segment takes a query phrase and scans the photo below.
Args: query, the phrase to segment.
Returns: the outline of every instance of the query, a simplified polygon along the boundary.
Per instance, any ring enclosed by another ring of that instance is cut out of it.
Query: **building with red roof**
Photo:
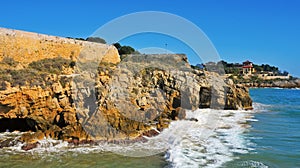
[[[244,76],[245,75],[250,75],[255,72],[255,70],[253,66],[253,63],[251,61],[247,60],[248,61],[243,62],[243,66],[242,67]]]

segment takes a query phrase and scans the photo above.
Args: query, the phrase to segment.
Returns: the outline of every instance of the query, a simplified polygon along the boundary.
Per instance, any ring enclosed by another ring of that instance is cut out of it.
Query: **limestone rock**
[[[24,130],[30,132],[23,135],[21,139],[29,144],[28,149],[35,146],[37,140],[47,137],[69,141],[105,140],[110,141],[122,139],[135,139],[156,129],[161,130],[168,127],[171,121],[185,118],[185,110],[195,110],[199,108],[232,109],[246,108],[251,110],[252,102],[246,87],[236,85],[215,73],[205,72],[192,69],[187,60],[186,56],[182,54],[150,55],[130,55],[121,61],[116,49],[111,46],[31,33],[4,29],[0,29],[0,59],[9,56],[20,63],[25,70],[32,71],[27,64],[43,59],[61,57],[72,60],[73,67],[64,64],[61,74],[40,72],[34,74],[41,75],[27,81],[32,84],[34,79],[38,78],[43,85],[31,85],[27,83],[17,86],[13,86],[8,82],[4,82],[5,87],[0,90],[0,119],[10,120],[19,119]]]

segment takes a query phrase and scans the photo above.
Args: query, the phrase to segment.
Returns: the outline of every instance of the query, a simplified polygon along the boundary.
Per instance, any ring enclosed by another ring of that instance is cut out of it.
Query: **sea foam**
[[[169,129],[173,129],[175,125],[181,125],[180,128],[184,130],[179,136],[180,140],[177,144],[173,143],[167,152],[166,157],[172,166],[173,167],[219,167],[223,164],[236,158],[235,157],[234,153],[238,153],[242,154],[247,153],[252,149],[248,147],[250,142],[244,138],[243,133],[249,128],[246,126],[250,119],[252,121],[257,121],[253,117],[253,111],[214,110],[210,109],[200,109],[193,112],[189,111],[187,116],[191,118],[195,118],[199,121],[192,124],[184,123],[182,121],[178,121],[172,123]],[[168,130],[164,131],[168,133]]]
[[[38,147],[26,152],[21,149],[23,144],[20,142],[13,146],[2,149],[9,153],[17,152],[26,154],[35,153],[43,155],[48,154],[61,155],[67,152],[81,153],[106,152],[114,152],[114,153],[131,157],[144,157],[164,153],[166,159],[171,167],[190,167],[188,168],[197,167],[221,167],[223,164],[237,158],[236,154],[245,154],[252,150],[250,147],[251,145],[251,140],[244,137],[243,133],[248,131],[250,126],[249,122],[253,122],[257,121],[253,116],[255,112],[260,111],[265,108],[263,104],[254,104],[255,111],[230,110],[199,109],[195,111],[187,111],[186,120],[180,120],[171,122],[168,128],[162,131],[158,136],[152,137],[145,137],[149,141],[126,144],[122,144],[102,143],[98,145],[84,145],[74,146],[62,141],[46,138],[39,141]],[[1,139],[12,137],[16,138],[22,134],[20,133],[2,133],[0,135]]]

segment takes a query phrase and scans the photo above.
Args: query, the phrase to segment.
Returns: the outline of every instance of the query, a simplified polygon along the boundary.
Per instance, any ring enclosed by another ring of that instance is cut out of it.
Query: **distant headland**
[[[216,63],[214,62],[209,62],[205,64],[198,64],[193,68],[200,69],[209,69],[206,67],[210,67],[209,70],[212,71],[220,71],[220,68],[227,77],[233,80],[234,83],[238,84],[242,84],[248,87],[268,87],[291,88],[300,88],[300,79],[295,77],[291,76],[289,72],[285,71],[281,71],[279,67],[273,66],[268,64],[264,64],[258,65],[248,60],[241,63],[229,63],[223,60]]]

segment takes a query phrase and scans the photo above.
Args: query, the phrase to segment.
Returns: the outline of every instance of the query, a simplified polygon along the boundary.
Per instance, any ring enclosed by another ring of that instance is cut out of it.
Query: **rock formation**
[[[185,55],[129,55],[121,61],[116,49],[112,46],[31,33],[4,29],[0,29],[0,67],[0,131],[10,131],[17,130],[30,132],[23,134],[21,141],[35,144],[36,140],[46,137],[58,139],[87,141],[92,140],[106,140],[133,139],[146,134],[150,134],[151,130],[162,130],[167,127],[171,121],[185,118],[185,110],[194,110],[200,108],[231,109],[251,109],[252,102],[247,89],[240,85],[235,85],[231,80],[225,79],[215,73],[200,71],[191,68]]]
[[[256,82],[243,83],[243,85],[248,86],[246,87],[251,87],[268,88],[300,88],[300,79],[295,79],[283,80],[279,79],[277,80],[268,80]]]

